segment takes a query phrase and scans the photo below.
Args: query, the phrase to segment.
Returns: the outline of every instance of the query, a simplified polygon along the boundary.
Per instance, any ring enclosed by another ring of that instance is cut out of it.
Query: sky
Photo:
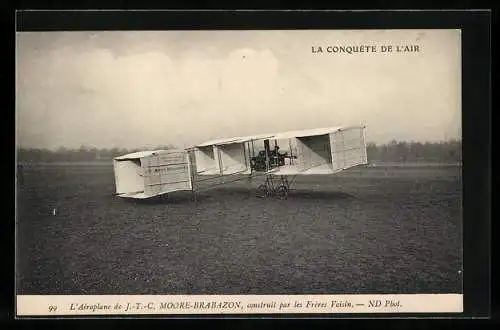
[[[16,138],[18,146],[28,148],[88,147],[107,148],[137,148],[171,144],[178,147],[187,147],[218,138],[334,126],[365,124],[367,141],[383,144],[392,140],[421,141],[436,141],[461,137],[461,73],[460,30],[289,30],[284,31],[106,31],[84,32],[19,32],[16,37]],[[352,46],[371,46],[363,52],[349,53],[331,51]],[[418,45],[419,51],[397,52],[396,46]],[[392,52],[381,52],[388,45],[393,45]]]

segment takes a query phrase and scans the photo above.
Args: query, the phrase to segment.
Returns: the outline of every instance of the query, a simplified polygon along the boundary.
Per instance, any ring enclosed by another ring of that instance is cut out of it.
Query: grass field
[[[190,200],[190,194],[178,194],[166,200],[153,203],[133,203],[114,197],[114,179],[112,167],[108,165],[61,165],[25,166],[23,183],[17,189],[17,290],[19,294],[223,294],[412,293],[461,293],[462,244],[461,171],[460,167],[383,167],[353,169],[335,176],[298,177],[287,200],[256,198],[253,191],[260,182],[236,182],[199,193],[196,204]]]

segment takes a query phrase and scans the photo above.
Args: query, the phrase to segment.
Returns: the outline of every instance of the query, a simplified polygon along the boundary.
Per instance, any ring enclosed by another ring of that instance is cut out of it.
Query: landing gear
[[[275,180],[272,175],[266,175],[266,180],[264,184],[260,185],[257,189],[257,196],[262,198],[265,197],[269,197],[276,196],[281,199],[286,199],[288,196],[290,186],[288,181],[287,176],[280,176],[279,182],[275,182]]]
[[[260,184],[258,188],[257,189],[257,197],[264,198],[269,196],[269,191],[267,185],[263,184],[261,186]]]
[[[277,190],[278,197],[281,199],[286,199],[288,195],[288,187],[284,185],[280,185]]]

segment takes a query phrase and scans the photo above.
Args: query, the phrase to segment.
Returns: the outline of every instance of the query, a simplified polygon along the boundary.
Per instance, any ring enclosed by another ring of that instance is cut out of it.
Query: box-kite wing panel
[[[367,164],[366,146],[363,127],[355,127],[344,130],[340,130],[330,134],[330,141],[332,156],[333,171],[343,170],[358,165]]]
[[[329,168],[331,165],[331,156],[330,143],[329,134],[312,136],[302,137],[296,137],[297,148],[299,153],[298,158],[298,162],[300,170],[304,171],[319,167],[325,168]]]
[[[153,196],[170,192],[182,190],[192,190],[192,177],[190,172],[190,168],[188,160],[188,155],[186,151],[180,151],[178,152],[171,152],[154,155],[142,158],[141,162],[144,175],[144,183],[145,181],[144,194],[147,196]]]
[[[248,151],[246,147],[245,143],[231,143],[217,146],[219,151],[220,167],[221,165],[220,172],[222,175],[237,174],[237,173],[244,174],[250,174],[250,167],[248,155]]]
[[[141,166],[140,159],[113,159],[114,168],[115,182],[116,193],[118,194],[142,192],[144,188],[144,181],[142,175],[142,170]]]
[[[194,148],[194,162],[196,166],[196,170],[197,174],[202,175],[210,175],[218,173],[218,163],[215,158],[215,151],[214,146],[210,145],[206,146],[202,146]]]

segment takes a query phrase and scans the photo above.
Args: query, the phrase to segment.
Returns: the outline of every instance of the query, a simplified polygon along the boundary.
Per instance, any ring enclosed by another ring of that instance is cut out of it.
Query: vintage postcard
[[[381,30],[250,30],[17,32],[16,37],[16,137],[17,145],[16,224],[16,316],[41,316],[262,314],[459,313],[463,311],[461,31],[456,29]]]

